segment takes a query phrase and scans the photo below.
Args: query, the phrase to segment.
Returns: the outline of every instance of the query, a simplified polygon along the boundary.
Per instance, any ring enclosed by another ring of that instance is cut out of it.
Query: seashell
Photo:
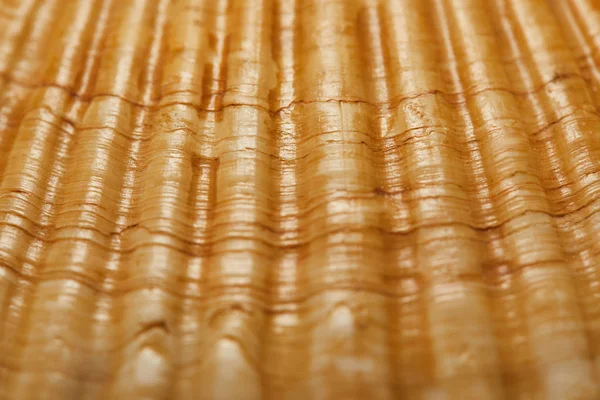
[[[200,399],[229,400],[362,399],[469,400],[497,399],[590,400],[600,398],[600,139],[599,8],[593,0],[0,0],[0,399]]]

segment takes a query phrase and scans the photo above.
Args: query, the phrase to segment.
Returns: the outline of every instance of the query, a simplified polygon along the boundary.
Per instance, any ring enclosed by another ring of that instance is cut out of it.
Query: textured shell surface
[[[589,0],[0,0],[0,400],[58,399],[355,400],[599,400],[600,396],[600,1]]]

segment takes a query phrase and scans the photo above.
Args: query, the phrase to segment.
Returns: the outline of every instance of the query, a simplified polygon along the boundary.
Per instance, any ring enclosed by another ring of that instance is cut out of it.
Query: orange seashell
[[[230,400],[359,399],[472,400],[497,399],[591,400],[600,398],[600,60],[600,8],[589,0],[0,0],[0,399],[201,399]]]

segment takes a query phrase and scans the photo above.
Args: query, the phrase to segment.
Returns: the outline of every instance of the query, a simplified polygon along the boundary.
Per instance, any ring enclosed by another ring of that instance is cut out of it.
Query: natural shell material
[[[600,399],[600,3],[585,0],[0,0],[0,399],[210,399],[221,400],[364,399],[475,400],[498,399]]]

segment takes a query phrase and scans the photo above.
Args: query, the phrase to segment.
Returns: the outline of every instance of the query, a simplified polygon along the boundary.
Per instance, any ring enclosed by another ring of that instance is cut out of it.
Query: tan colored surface
[[[588,0],[336,0],[0,0],[0,399],[403,399],[599,399],[600,361],[600,3]]]

